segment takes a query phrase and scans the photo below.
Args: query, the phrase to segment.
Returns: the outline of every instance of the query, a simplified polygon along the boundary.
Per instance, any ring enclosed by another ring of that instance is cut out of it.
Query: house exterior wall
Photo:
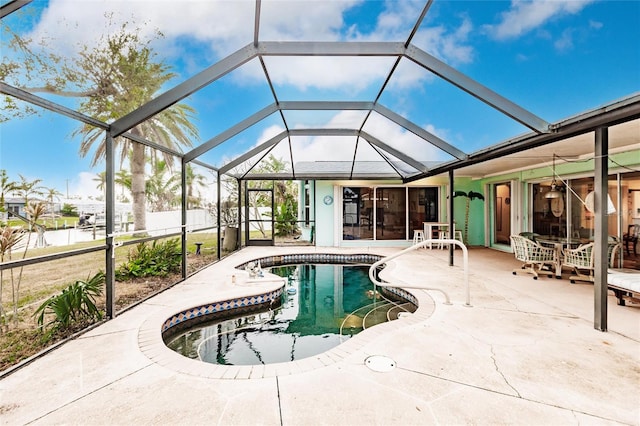
[[[316,246],[351,246],[355,247],[374,246],[401,246],[410,244],[411,240],[342,240],[342,186],[437,186],[440,191],[440,221],[448,221],[447,208],[448,180],[446,175],[425,179],[406,185],[391,181],[317,181],[314,200],[316,217]],[[532,169],[511,172],[482,179],[473,179],[463,176],[454,176],[454,190],[467,192],[472,191],[483,194],[485,201],[474,199],[469,203],[468,244],[474,246],[482,246],[488,241],[492,231],[492,199],[487,190],[492,184],[510,182],[519,187],[511,189],[519,192],[520,205],[512,206],[518,219],[518,226],[526,231],[531,219],[529,215],[530,205],[529,183],[551,180],[553,174],[551,162]],[[610,173],[624,173],[633,170],[640,170],[640,149],[631,151],[610,154]],[[556,174],[564,179],[593,176],[593,160],[570,162],[556,162]],[[466,209],[466,197],[454,197],[454,220],[458,230],[465,231]],[[332,198],[331,204],[326,204],[324,199],[328,196]],[[512,231],[519,232],[520,228]]]
[[[485,201],[474,199],[469,202],[469,213],[468,234],[465,239],[469,245],[483,245],[485,233],[485,205],[487,196],[484,192],[484,186],[482,182],[478,180],[473,180],[467,177],[455,177],[454,173],[454,191],[463,191],[468,194],[471,191],[481,193],[485,197]],[[467,198],[463,196],[454,197],[454,220],[456,224],[456,229],[465,231],[466,210]]]
[[[529,225],[533,219],[530,215],[531,205],[530,183],[553,180],[553,164],[549,162],[543,166],[527,170],[517,171],[489,177],[475,181],[476,185],[483,188],[499,183],[511,181],[521,186],[521,206],[519,206],[521,217],[521,230],[529,230]],[[594,159],[564,161],[561,159],[556,161],[556,179],[567,180],[585,177],[592,177],[594,172]],[[640,170],[640,149],[629,151],[609,154],[609,174],[624,173]],[[475,215],[475,210],[470,219],[470,225],[481,227],[488,236],[491,231],[490,227],[486,229]],[[621,207],[624,214],[628,214],[624,203]],[[491,203],[491,199],[485,193],[486,203]],[[490,210],[491,206],[487,204],[487,210],[491,218]],[[456,218],[460,211],[456,204]],[[609,231],[613,235],[617,234],[614,229]],[[460,179],[456,179],[456,189]],[[511,232],[516,233],[520,231],[516,229]],[[612,190],[610,185],[610,193],[613,197]],[[484,240],[484,234],[480,240]]]
[[[334,186],[332,181],[316,181],[315,200],[316,228],[316,246],[332,246],[337,245],[334,239],[335,227],[340,225],[335,222],[334,208],[338,205],[339,200],[337,200],[334,191]],[[331,197],[331,204],[325,203],[325,197]]]
[[[439,205],[440,220],[447,221],[447,205],[446,201],[448,180],[444,177],[433,177],[405,185],[397,181],[382,180],[378,181],[347,181],[343,180],[337,181],[316,181],[315,186],[316,190],[315,194],[316,246],[367,247],[371,246],[380,247],[388,247],[409,246],[413,235],[409,235],[409,239],[393,240],[342,240],[342,188],[363,186],[378,187],[392,186],[397,187],[410,187],[433,186],[438,187],[440,192]],[[325,199],[328,196],[332,198],[331,204],[326,204]]]

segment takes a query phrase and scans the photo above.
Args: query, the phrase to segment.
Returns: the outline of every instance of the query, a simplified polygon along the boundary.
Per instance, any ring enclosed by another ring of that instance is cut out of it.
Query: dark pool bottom
[[[397,318],[400,312],[414,312],[417,304],[379,287],[375,289],[368,277],[369,265],[297,264],[269,268],[271,273],[287,278],[285,290],[279,300],[243,308],[241,312],[235,309],[211,318],[207,316],[184,322],[178,327],[169,329],[162,335],[168,347],[187,357],[224,365],[249,365],[266,364],[298,360],[327,351],[366,328]],[[393,289],[395,293],[407,293]]]

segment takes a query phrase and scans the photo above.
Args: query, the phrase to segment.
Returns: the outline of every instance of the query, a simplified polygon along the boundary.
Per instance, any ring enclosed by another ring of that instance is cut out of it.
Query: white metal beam
[[[0,19],[4,18],[4,17],[29,4],[33,0],[13,0],[5,4],[0,7]]]
[[[397,56],[403,54],[405,49],[403,43],[395,42],[314,42],[308,41],[272,42],[258,42],[258,48],[260,56],[370,56]]]

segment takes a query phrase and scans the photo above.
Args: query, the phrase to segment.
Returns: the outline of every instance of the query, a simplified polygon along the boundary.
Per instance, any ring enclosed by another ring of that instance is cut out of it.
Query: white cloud
[[[35,30],[31,35],[37,38],[47,34],[57,37],[52,43],[62,53],[77,49],[77,42],[90,45],[106,31],[116,32],[123,21],[134,22],[142,28],[142,34],[150,37],[158,28],[166,37],[159,48],[161,55],[179,57],[189,67],[188,74],[193,73],[253,41],[255,3],[251,1],[182,1],[178,2],[142,0],[123,1],[119,0],[51,0]],[[354,7],[362,4],[364,0],[324,1],[294,1],[263,1],[261,6],[260,39],[279,41],[293,40],[324,41],[405,41],[423,6],[422,2],[408,1],[404,2],[392,1],[385,2],[383,11],[377,18],[374,28],[366,31],[354,24],[347,28],[344,14]],[[270,75],[276,83],[290,85],[300,90],[311,88],[349,90],[351,94],[357,94],[372,84],[379,85],[391,69],[388,58],[333,58],[289,57],[285,58],[267,58],[272,64],[269,69]],[[454,64],[470,62],[473,49],[465,44],[467,36],[472,27],[469,20],[464,19],[459,27],[450,32],[438,27],[419,31],[415,37],[416,43],[422,40],[427,51]],[[243,67],[233,74],[233,78],[264,78],[260,67]],[[402,75],[405,87],[425,82],[414,74]],[[200,48],[190,57],[184,46],[194,46],[189,40],[196,42]],[[113,13],[113,23],[109,28],[105,17],[106,13]],[[202,46],[208,46],[210,51],[203,50]]]
[[[562,34],[560,38],[554,42],[554,47],[559,51],[565,51],[570,50],[573,46],[573,31],[570,29],[566,29]]]
[[[291,85],[302,91],[312,88],[327,89],[338,89],[345,90],[349,95],[354,96],[367,88],[371,84],[375,82],[380,86],[392,68],[392,62],[389,58],[381,57],[369,57],[365,58],[347,57],[277,57],[265,59],[273,82],[278,85]]]
[[[597,30],[601,29],[603,27],[603,23],[598,21],[590,20],[589,23],[589,27]]]
[[[90,172],[80,172],[71,182],[69,190],[69,195],[73,197],[80,197],[84,199],[91,197],[95,198],[103,196],[103,192],[98,189],[97,190],[98,182],[94,180],[98,178],[97,174]]]
[[[452,31],[450,31],[443,26],[436,26],[427,28],[418,32],[415,37],[414,44],[431,54],[453,65],[473,62],[473,47],[467,44],[469,35],[473,30],[473,25],[470,19],[463,17],[459,26]]]
[[[63,49],[74,44],[78,41],[90,45],[96,41],[104,31],[117,31],[124,22],[134,23],[142,28],[142,35],[151,36],[158,28],[170,40],[180,37],[187,36],[201,41],[206,40],[212,42],[212,50],[226,51],[225,46],[243,44],[248,44],[252,39],[253,25],[247,22],[247,16],[253,16],[253,3],[246,1],[183,1],[177,2],[137,0],[128,1],[114,0],[52,0],[44,11],[41,18],[32,34],[33,38],[53,33],[58,47]],[[112,15],[113,26],[109,27],[105,15]]]
[[[442,159],[447,156],[439,150],[417,136],[377,114],[372,114],[363,130],[397,150],[422,161]],[[349,161],[353,160],[356,138],[353,136],[296,136],[292,141],[294,161]],[[323,127],[330,128],[351,128],[353,123],[361,119],[361,113],[357,111],[341,111],[333,116]],[[357,155],[357,161],[383,161],[379,155],[361,139]],[[277,158],[290,162],[290,156],[288,139],[284,138],[271,153]],[[274,126],[262,133],[259,139],[263,142],[284,129]],[[442,138],[448,133],[429,124],[423,127],[428,131]],[[351,126],[344,125],[349,122]]]
[[[495,25],[487,25],[483,28],[494,38],[501,40],[519,37],[543,25],[553,18],[564,15],[578,13],[585,7],[595,0],[574,0],[570,1],[540,0],[520,1],[514,0],[511,4],[511,8],[501,14],[501,18],[499,23]]]

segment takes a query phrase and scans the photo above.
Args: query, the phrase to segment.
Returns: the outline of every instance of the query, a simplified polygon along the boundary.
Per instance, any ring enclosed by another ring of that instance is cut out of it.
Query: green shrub
[[[287,236],[292,235],[298,230],[297,221],[297,203],[290,194],[283,203],[276,207],[275,236]]]
[[[116,280],[123,281],[132,278],[152,276],[166,276],[172,273],[176,273],[180,271],[181,263],[181,251],[178,239],[173,239],[158,243],[156,240],[150,247],[147,243],[141,243],[137,245],[135,251],[129,253],[127,262],[122,264],[116,271]]]
[[[72,217],[78,217],[79,215],[76,209],[76,207],[70,204],[66,203],[64,203],[60,211],[60,212],[63,216]]]
[[[105,281],[105,276],[103,272],[100,272],[85,281],[79,280],[65,288],[60,294],[53,296],[47,300],[36,310],[34,314],[37,318],[38,325],[44,329],[51,327],[50,335],[60,330],[67,329],[75,325],[84,321],[89,321],[91,322],[102,319],[102,314],[95,304],[95,297],[102,295],[102,288]],[[55,316],[52,320],[45,325],[44,322],[46,314],[54,314]]]

